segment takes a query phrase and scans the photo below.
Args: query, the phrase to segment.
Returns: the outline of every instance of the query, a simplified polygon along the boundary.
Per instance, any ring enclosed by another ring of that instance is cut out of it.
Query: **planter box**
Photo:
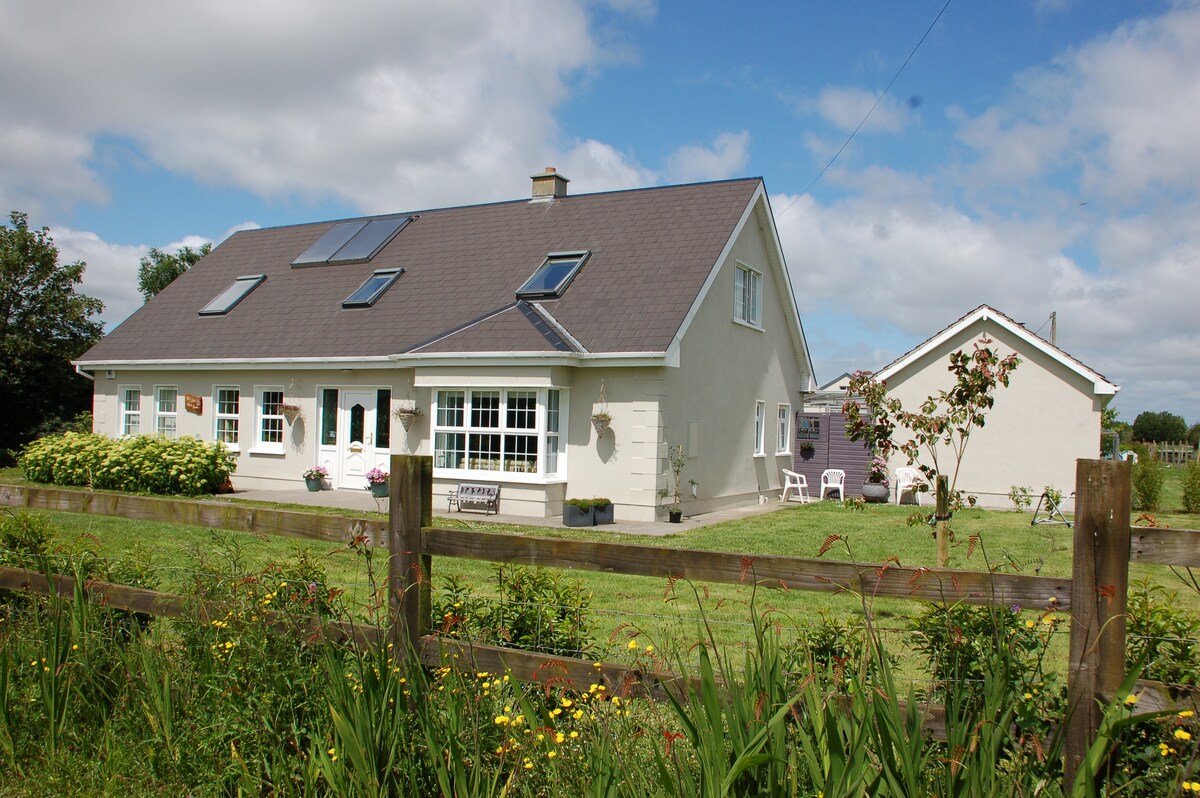
[[[563,511],[563,517],[564,525],[570,527],[590,527],[595,525],[595,517],[592,507],[586,510],[582,510],[574,505],[568,504],[564,504]]]
[[[593,507],[594,520],[596,525],[610,524],[614,523],[614,505],[610,503],[606,505]]]

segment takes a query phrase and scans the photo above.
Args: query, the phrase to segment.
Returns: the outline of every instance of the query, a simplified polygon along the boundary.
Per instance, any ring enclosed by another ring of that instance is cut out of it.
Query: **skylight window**
[[[227,313],[241,301],[262,282],[266,279],[264,274],[239,276],[230,286],[199,311],[199,315],[222,315]]]
[[[339,263],[369,262],[401,230],[415,217],[394,216],[340,223],[336,224],[292,262],[292,266],[304,266]]]
[[[569,252],[549,253],[541,266],[516,292],[517,298],[557,298],[563,294],[590,254],[587,250],[579,252]]]
[[[395,269],[376,270],[359,288],[343,301],[342,306],[346,308],[355,307],[371,307],[405,270],[401,268]]]

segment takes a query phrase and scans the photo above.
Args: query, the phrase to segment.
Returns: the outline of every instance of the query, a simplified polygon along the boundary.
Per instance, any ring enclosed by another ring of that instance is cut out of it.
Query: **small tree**
[[[138,277],[138,287],[146,302],[177,278],[197,263],[211,251],[212,247],[211,243],[205,243],[195,250],[188,246],[181,247],[175,254],[169,254],[157,248],[151,248],[146,256],[141,259]]]
[[[957,351],[951,354],[948,369],[954,377],[953,386],[927,398],[916,412],[905,410],[899,400],[889,394],[886,383],[875,379],[870,373],[861,371],[852,375],[848,389],[849,397],[860,396],[862,404],[850,397],[842,408],[848,420],[847,438],[866,442],[875,454],[886,458],[898,451],[906,456],[909,465],[916,465],[931,485],[936,485],[937,477],[948,473],[950,495],[955,496],[958,473],[973,429],[984,426],[986,413],[994,404],[994,394],[998,386],[1008,387],[1011,373],[1021,361],[1014,353],[1002,358],[991,348],[992,340],[985,337],[975,343],[972,352]],[[898,424],[912,432],[908,440],[897,442],[895,437]],[[946,463],[944,447],[948,450],[954,464]],[[923,452],[928,456],[928,463],[918,463]],[[939,566],[946,564],[939,553]],[[944,542],[939,540],[939,551],[943,550]]]

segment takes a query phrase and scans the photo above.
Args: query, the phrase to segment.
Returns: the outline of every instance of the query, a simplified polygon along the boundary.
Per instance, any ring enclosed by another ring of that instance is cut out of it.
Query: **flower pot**
[[[681,523],[682,517],[682,510],[668,510],[668,519],[670,523]]]
[[[317,492],[322,490],[323,486],[323,480],[319,477],[305,478],[307,489],[312,492]]]
[[[570,527],[592,527],[595,523],[593,508],[589,507],[588,509],[584,510],[572,504],[564,504],[563,511],[563,517],[564,525]]]
[[[384,482],[382,483],[370,483],[369,488],[372,495],[376,498],[385,498],[389,496],[389,483]]]
[[[890,487],[882,483],[867,482],[862,483],[862,495],[867,502],[872,503],[886,503],[890,495]]]
[[[609,524],[614,523],[614,505],[610,503],[605,505],[593,507],[594,520],[596,525]]]
[[[291,424],[300,416],[301,412],[298,408],[284,408],[282,413],[288,423]]]
[[[398,411],[395,415],[400,422],[405,431],[409,430],[414,420],[417,416],[417,413],[411,412]]]
[[[598,437],[603,437],[610,425],[610,420],[604,419],[592,418],[591,421]]]

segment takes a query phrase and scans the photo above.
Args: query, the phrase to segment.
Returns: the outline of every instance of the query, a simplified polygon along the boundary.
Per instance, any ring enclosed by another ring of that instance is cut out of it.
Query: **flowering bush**
[[[882,457],[874,454],[868,468],[867,482],[881,484],[885,486],[890,486],[890,481],[888,475],[887,461]]]
[[[370,484],[384,484],[388,482],[390,474],[386,471],[377,467],[371,469],[364,475]]]
[[[328,477],[328,470],[323,466],[318,465],[307,469],[303,474],[304,479],[324,479]]]
[[[31,443],[21,453],[20,464],[27,478],[35,482],[164,495],[196,495],[216,493],[227,481],[235,466],[234,456],[219,443],[207,443],[192,437],[173,439],[152,435],[144,435],[115,439],[96,434],[68,433],[41,438]]]

